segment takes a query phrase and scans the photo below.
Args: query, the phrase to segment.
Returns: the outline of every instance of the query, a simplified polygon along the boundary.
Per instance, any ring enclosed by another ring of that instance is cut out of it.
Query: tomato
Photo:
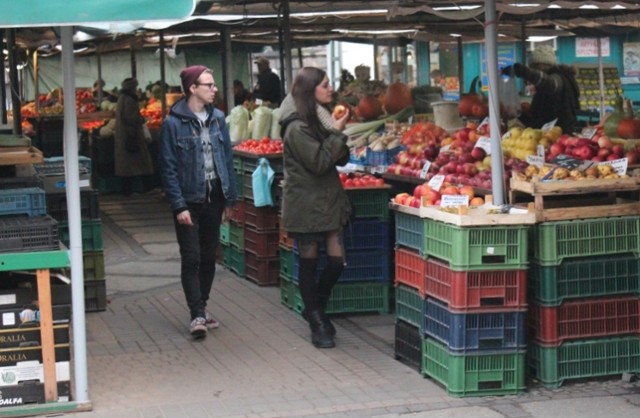
[[[270,139],[270,138],[266,136],[264,137],[260,140],[260,143],[265,144],[269,144],[271,140]]]
[[[348,177],[349,176],[345,173],[341,172],[342,173],[339,173],[340,180],[343,184],[345,181]]]
[[[347,188],[354,187],[354,180],[349,178],[347,178],[344,183],[344,187]]]
[[[376,178],[375,181],[375,186],[384,186],[385,184],[384,179],[380,178]]]

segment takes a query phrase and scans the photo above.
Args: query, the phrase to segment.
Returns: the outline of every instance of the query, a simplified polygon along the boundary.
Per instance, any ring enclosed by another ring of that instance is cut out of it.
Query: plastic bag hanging
[[[260,158],[258,161],[257,167],[252,174],[252,182],[254,205],[255,207],[274,206],[271,191],[271,187],[275,174],[266,158]]]

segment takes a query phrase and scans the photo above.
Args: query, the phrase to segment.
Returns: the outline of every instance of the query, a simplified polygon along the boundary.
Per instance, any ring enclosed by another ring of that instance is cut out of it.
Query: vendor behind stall
[[[543,45],[537,47],[531,54],[529,58],[529,67],[518,63],[503,69],[502,73],[506,75],[514,74],[532,84],[535,89],[529,112],[521,114],[520,119],[525,126],[535,128],[540,128],[545,124],[557,118],[556,125],[561,127],[564,133],[572,133],[576,127],[577,121],[577,112],[579,108],[579,88],[575,78],[576,72],[574,68],[556,63],[555,52],[551,46]]]
[[[115,95],[104,89],[105,81],[101,79],[97,79],[93,85],[93,90],[92,94],[97,106],[99,107],[102,101],[106,100],[112,103],[116,103],[118,99]]]

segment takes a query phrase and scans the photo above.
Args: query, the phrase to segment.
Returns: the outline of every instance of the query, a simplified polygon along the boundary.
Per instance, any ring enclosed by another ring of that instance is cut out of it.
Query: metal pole
[[[75,104],[75,80],[73,46],[73,27],[67,26],[61,28],[64,106],[64,149],[66,192],[70,242],[70,254],[71,276],[73,335],[75,382],[75,394],[77,402],[88,402],[88,397],[85,309],[84,291],[83,256],[81,225],[80,194],[77,123]]]
[[[464,61],[463,46],[462,37],[457,37],[457,50],[458,68],[459,90],[460,98],[464,93]],[[486,34],[486,29],[485,32]]]
[[[98,80],[102,80],[102,69],[101,54],[99,48],[97,48],[96,55],[97,63],[98,75]],[[98,96],[97,101],[99,107],[102,103],[103,95],[103,90],[104,86],[101,86],[100,90],[98,92]]]
[[[163,119],[166,114],[166,110],[167,106],[166,99],[165,76],[165,47],[164,32],[160,30],[159,35],[160,59],[160,65],[161,99],[161,110]]]
[[[226,112],[228,115],[235,104],[234,100],[233,81],[233,64],[232,53],[231,30],[226,26],[222,26],[220,32],[223,47],[222,52],[223,63],[222,70],[222,80]]]
[[[281,95],[284,99],[285,94],[290,90],[293,78],[292,63],[292,46],[290,20],[290,7],[289,0],[284,0],[282,3],[282,38],[284,49],[284,54],[281,54],[281,58],[286,57],[284,61],[284,78],[282,84],[282,88],[283,90]]]
[[[605,115],[604,92],[604,75],[603,68],[602,51],[601,38],[599,35],[597,38],[598,62],[599,86],[599,102],[600,116],[600,120],[604,120]]]
[[[485,0],[485,38],[487,54],[486,55],[486,65],[489,83],[489,121],[491,142],[492,191],[494,204],[501,205],[505,203],[505,195],[503,174],[504,170],[503,156],[501,146],[499,97],[497,93],[499,79],[498,70],[497,47],[497,25],[496,0]]]
[[[137,78],[137,69],[136,56],[135,51],[133,46],[131,47],[130,48],[130,53],[131,73],[131,77],[136,78]]]
[[[35,101],[36,109],[39,110],[39,99],[38,101],[39,93],[39,71],[38,56],[38,52],[39,51],[35,50],[32,55],[33,67],[33,73],[34,93],[34,97]]]
[[[0,80],[0,95],[2,100],[1,107],[1,119],[0,123],[3,125],[7,125],[7,117],[6,94],[6,83],[5,74],[4,55],[2,55],[2,62]],[[0,44],[4,44],[3,39],[4,41],[4,30],[0,28]]]
[[[7,33],[7,48],[9,52],[9,73],[11,97],[13,113],[12,130],[15,135],[22,135],[21,118],[21,99],[19,93],[19,85],[16,54],[17,52],[15,42],[15,29],[9,29]],[[75,98],[72,102],[75,103]]]

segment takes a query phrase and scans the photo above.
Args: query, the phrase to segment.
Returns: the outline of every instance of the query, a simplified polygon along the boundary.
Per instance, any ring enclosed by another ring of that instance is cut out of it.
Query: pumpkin
[[[376,119],[383,114],[383,110],[382,105],[379,100],[375,96],[371,95],[365,95],[359,102],[355,110],[356,114],[360,117],[365,120],[372,120]]]
[[[640,119],[625,118],[620,120],[619,121],[617,127],[617,133],[620,138],[627,139],[631,139],[640,138]]]
[[[470,89],[468,93],[461,95],[461,97],[458,106],[459,115],[466,116],[484,117],[485,116],[478,116],[484,113],[482,105],[486,105],[486,97],[476,92],[476,86],[480,86],[481,81],[479,75],[472,80]],[[474,106],[481,106],[475,108],[476,112],[474,114]],[[488,107],[486,112],[488,115]]]
[[[388,114],[394,114],[414,104],[413,101],[410,89],[407,85],[401,82],[396,82],[389,85],[383,99],[384,108]]]

